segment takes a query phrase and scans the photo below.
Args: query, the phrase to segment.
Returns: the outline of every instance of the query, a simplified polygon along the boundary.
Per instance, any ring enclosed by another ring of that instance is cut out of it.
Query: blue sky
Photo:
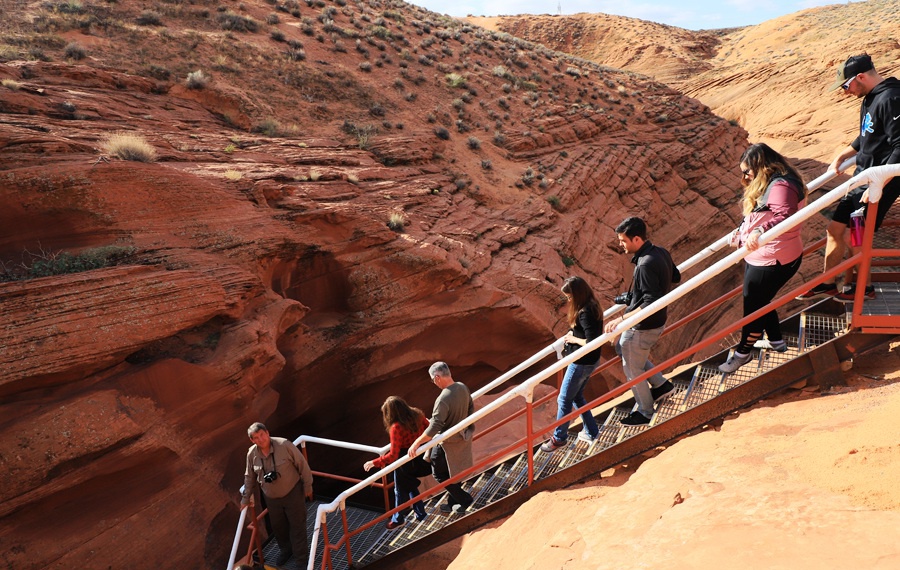
[[[833,0],[690,0],[683,3],[671,0],[489,0],[406,0],[432,11],[453,16],[465,16],[469,14],[477,16],[515,15],[520,14],[556,14],[559,6],[563,15],[582,12],[611,14],[632,17],[694,30],[732,27],[758,24],[764,21],[812,7],[838,3]]]

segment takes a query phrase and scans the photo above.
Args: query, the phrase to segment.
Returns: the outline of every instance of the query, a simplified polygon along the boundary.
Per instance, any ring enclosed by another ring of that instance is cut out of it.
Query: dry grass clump
[[[0,83],[5,88],[15,91],[21,89],[21,83],[12,79],[3,79]]]
[[[103,151],[108,155],[117,157],[124,160],[143,162],[154,162],[157,157],[157,153],[154,147],[142,136],[138,134],[130,132],[117,132],[110,135],[104,142],[102,146]]]
[[[211,78],[201,70],[196,70],[188,73],[185,82],[186,87],[190,89],[202,89],[206,87]]]
[[[408,218],[404,212],[399,210],[395,210],[390,213],[387,225],[391,230],[399,233],[403,231],[405,226],[408,222]]]
[[[235,170],[225,170],[224,176],[227,180],[232,181],[239,181],[242,177],[242,172]]]

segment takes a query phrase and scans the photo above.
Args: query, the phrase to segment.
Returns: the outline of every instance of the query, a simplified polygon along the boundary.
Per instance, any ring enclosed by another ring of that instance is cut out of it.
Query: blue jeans
[[[644,330],[629,329],[623,332],[615,347],[616,351],[622,358],[623,369],[628,382],[654,367],[648,359],[651,348],[655,345],[664,328],[660,328]],[[666,380],[661,373],[656,373],[648,379],[635,385],[632,389],[640,413],[648,418],[653,418],[654,404],[650,387],[660,387]]]
[[[394,471],[394,477],[395,507],[419,494],[419,478],[431,474],[431,465],[425,461],[423,455],[418,455],[413,460]],[[417,501],[411,505],[419,520],[425,519],[426,513],[422,501]],[[390,520],[396,523],[403,523],[409,511],[409,507],[395,513]]]
[[[572,363],[568,366],[561,386],[558,398],[558,407],[557,420],[571,412],[574,404],[579,408],[584,407],[587,403],[583,395],[586,384],[593,370],[597,367],[597,363],[582,365]],[[599,434],[599,428],[589,408],[588,409],[581,414],[585,430],[594,438]],[[558,441],[567,441],[569,422],[565,422],[556,428],[553,438]]]

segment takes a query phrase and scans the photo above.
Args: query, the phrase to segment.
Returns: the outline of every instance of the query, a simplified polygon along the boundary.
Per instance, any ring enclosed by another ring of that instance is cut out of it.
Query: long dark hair
[[[561,289],[564,294],[568,295],[567,310],[567,319],[570,327],[574,327],[579,311],[583,310],[591,312],[595,318],[602,319],[602,313],[598,302],[591,288],[583,278],[576,276],[567,278]]]
[[[386,432],[390,430],[391,425],[398,423],[409,431],[415,433],[420,429],[419,424],[419,418],[424,417],[424,413],[419,409],[408,405],[403,398],[396,396],[389,396],[382,405],[381,409],[383,416],[383,421]]]
[[[748,182],[743,178],[744,189],[742,209],[745,216],[756,208],[758,200],[765,192],[773,178],[777,176],[795,178],[797,182],[801,186],[800,190],[803,197],[807,196],[808,190],[799,172],[780,154],[764,143],[756,143],[746,149],[741,158],[741,162],[754,171],[754,178]]]

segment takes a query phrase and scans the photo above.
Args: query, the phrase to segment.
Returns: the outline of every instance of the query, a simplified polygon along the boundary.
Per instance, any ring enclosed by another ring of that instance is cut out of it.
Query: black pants
[[[746,316],[760,309],[772,301],[779,290],[797,273],[803,257],[799,257],[787,265],[756,266],[745,263],[745,272],[743,286],[743,314]],[[743,327],[741,341],[738,345],[736,350],[744,354],[749,353],[756,341],[760,339],[764,330],[770,341],[783,341],[777,312],[773,310]]]
[[[295,559],[305,564],[308,558],[306,507],[302,481],[298,483],[286,496],[279,498],[265,497],[272,530],[281,553],[292,549]]]
[[[449,468],[444,450],[439,444],[431,450],[431,463],[432,473],[436,481],[440,483],[449,479],[450,475]],[[472,496],[463,489],[460,483],[455,483],[447,486],[446,488],[450,498],[449,504],[454,505],[458,504],[466,506],[470,505],[473,501]]]

